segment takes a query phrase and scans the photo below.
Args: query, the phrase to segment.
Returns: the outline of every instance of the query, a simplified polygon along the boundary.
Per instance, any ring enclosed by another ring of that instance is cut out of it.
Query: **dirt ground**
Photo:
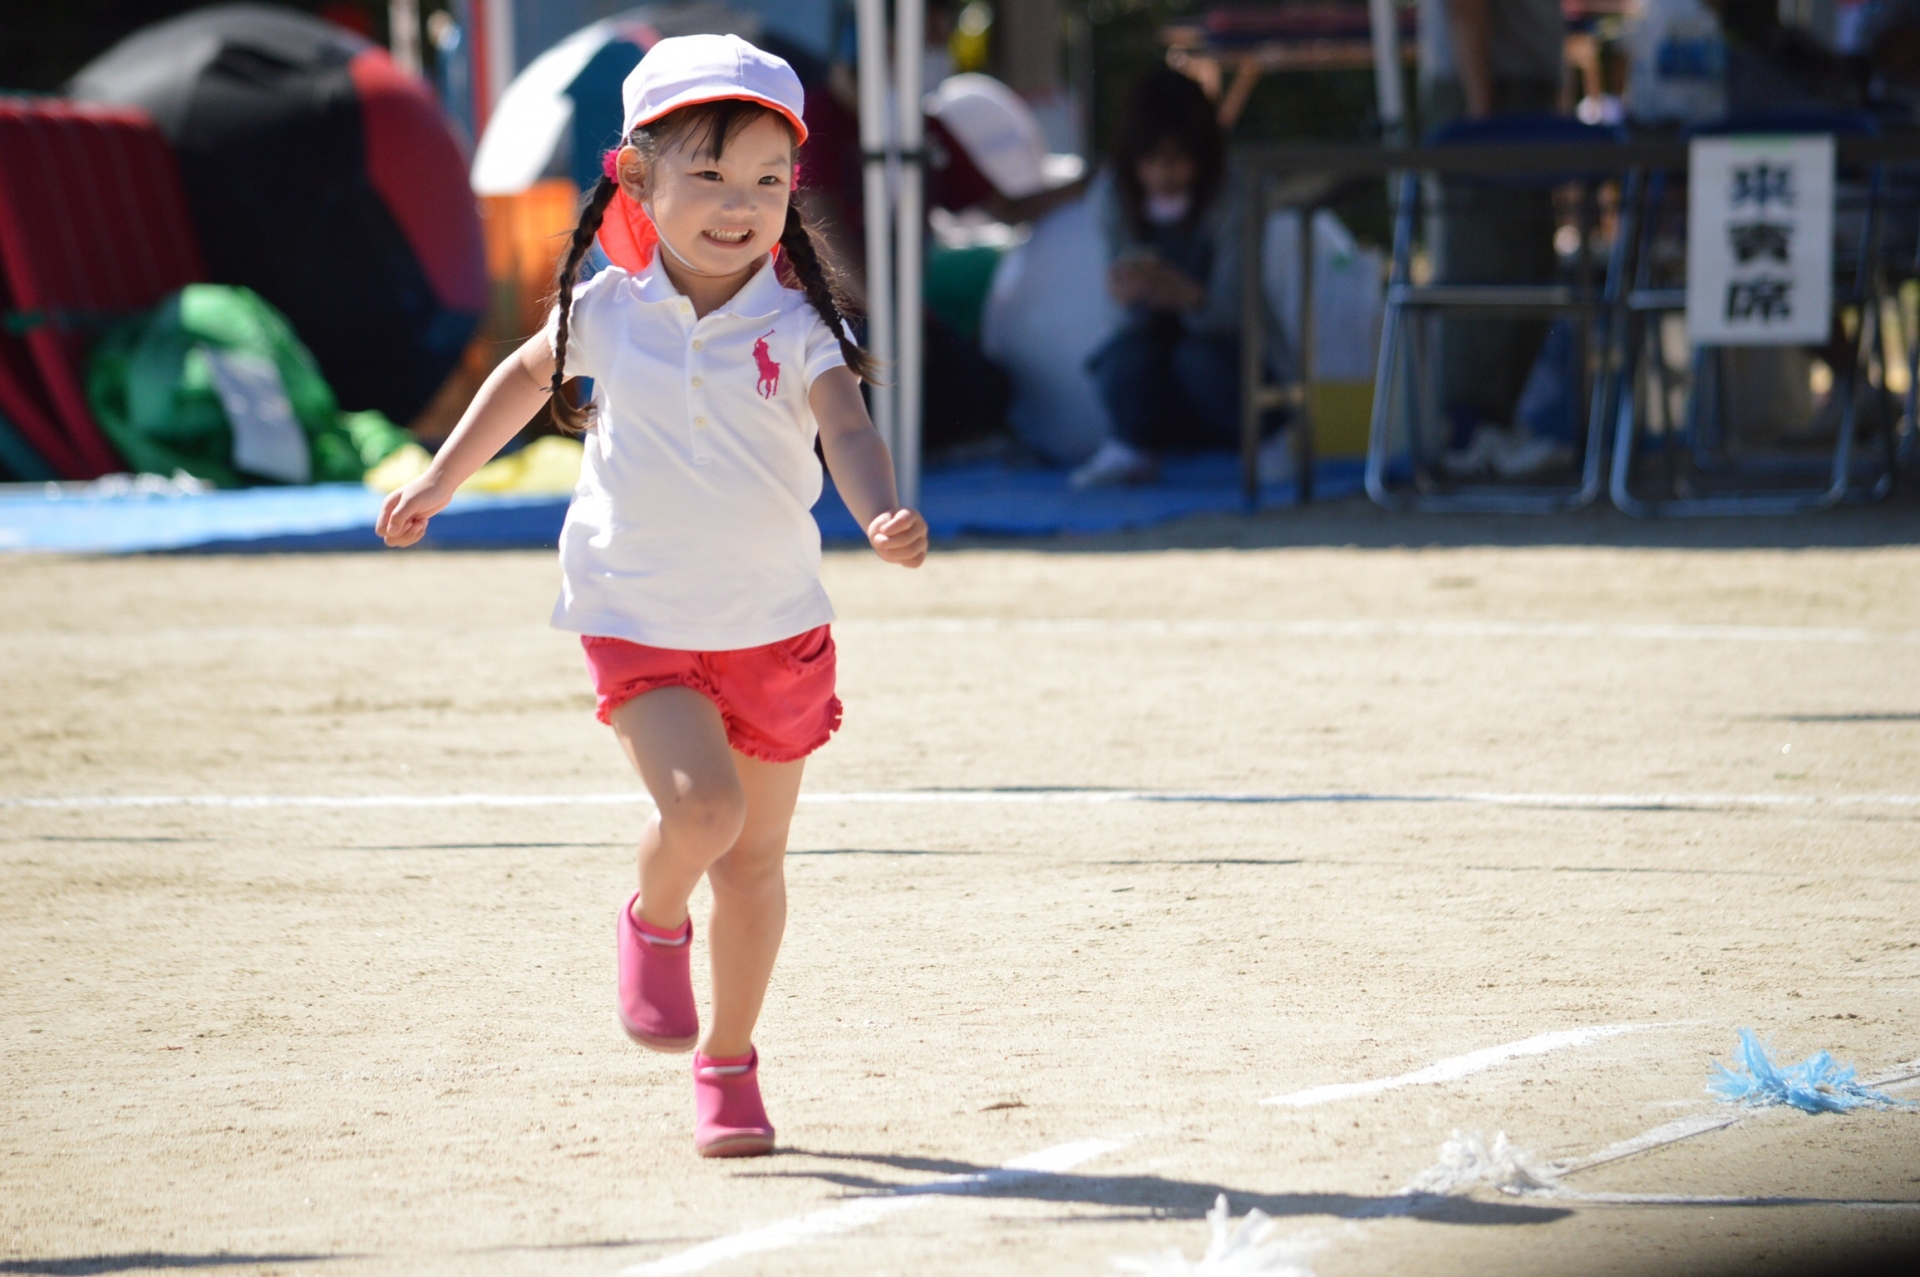
[[[1920,1256],[1920,1111],[1778,1111],[1577,1173],[1536,1194],[1407,1192],[1455,1130],[1505,1136],[1539,1163],[1571,1162],[1665,1124],[1722,1110],[1702,1087],[1748,1025],[1791,1060],[1824,1048],[1876,1078],[1920,1071],[1920,510],[1915,504],[1766,526],[1390,519],[1353,504],[1106,539],[947,549],[913,575],[850,551],[829,554],[847,726],[811,765],[789,864],[793,917],[758,1042],[779,1155],[724,1164],[692,1155],[687,1061],[633,1048],[613,1018],[613,928],[645,806],[591,703],[576,641],[545,627],[557,573],[546,553],[0,561],[0,1273],[87,1274],[211,1269],[238,1274],[1110,1274],[1118,1257],[1201,1253],[1214,1197],[1273,1216],[1289,1263],[1319,1275],[1794,1273]],[[1541,1033],[1625,1027],[1383,1090],[1300,1096],[1311,1088],[1388,1079]]]

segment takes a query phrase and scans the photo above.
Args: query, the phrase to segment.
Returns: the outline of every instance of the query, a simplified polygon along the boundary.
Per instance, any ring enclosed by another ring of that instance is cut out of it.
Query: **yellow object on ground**
[[[366,472],[363,483],[376,492],[389,493],[398,489],[424,473],[431,461],[431,454],[418,443],[409,443],[397,449]]]
[[[1309,388],[1314,440],[1314,454],[1319,457],[1364,457],[1367,453],[1374,387],[1372,382],[1316,381]]]
[[[519,451],[488,462],[459,488],[459,492],[525,495],[563,495],[571,493],[577,483],[584,449],[579,440],[557,436],[543,436]],[[403,446],[365,474],[367,487],[382,493],[394,491],[422,475],[431,462],[431,455],[417,443]]]

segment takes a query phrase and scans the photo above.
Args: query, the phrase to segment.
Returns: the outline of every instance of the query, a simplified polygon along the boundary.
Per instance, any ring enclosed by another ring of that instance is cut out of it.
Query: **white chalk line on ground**
[[[618,1277],[661,1277],[698,1272],[730,1260],[781,1249],[863,1228],[897,1213],[940,1197],[975,1195],[1039,1176],[1064,1173],[1087,1161],[1124,1147],[1128,1139],[1094,1138],[1056,1146],[1014,1160],[983,1173],[953,1176],[855,1199],[766,1226],[718,1238],[689,1249],[622,1269]]]
[[[1401,637],[1525,639],[1607,639],[1646,641],[1866,644],[1920,644],[1920,631],[1843,627],[1662,623],[1621,623],[1475,620],[1301,620],[1287,621],[1079,617],[1069,618],[902,617],[838,622],[836,628],[853,631],[943,634],[1122,634],[1149,637],[1243,637],[1352,638]]]
[[[1261,1100],[1263,1105],[1299,1108],[1313,1106],[1418,1085],[1429,1085],[1457,1080],[1523,1058],[1586,1045],[1627,1033],[1667,1026],[1643,1024],[1619,1024],[1554,1031],[1444,1059],[1421,1069],[1390,1077],[1357,1082],[1325,1085]]]
[[[1385,620],[1361,619],[1232,620],[1119,617],[995,618],[989,617],[892,617],[844,619],[834,624],[841,634],[929,634],[1118,635],[1183,638],[1356,638],[1569,639],[1678,642],[1838,644],[1845,645],[1920,644],[1920,631],[1855,627],[1720,624],[1523,621],[1472,619]],[[83,643],[97,638],[118,643],[244,641],[314,635],[371,641],[420,636],[522,635],[529,638],[551,637],[550,628],[532,623],[466,627],[426,623],[405,625],[358,622],[312,624],[192,626],[165,627],[127,632],[47,629],[0,631],[0,646],[18,642]]]
[[[1059,788],[956,788],[802,793],[800,803],[818,805],[1055,804],[1066,805],[1166,804],[1171,805],[1365,805],[1448,804],[1511,807],[1603,809],[1817,808],[1821,807],[1920,806],[1920,794],[1881,793],[1785,794],[1470,792],[1412,793],[1325,792],[1257,793]],[[189,807],[239,809],[310,808],[370,809],[511,808],[652,805],[643,792],[514,794],[468,792],[441,794],[275,795],[178,794],[174,795],[0,795],[0,809],[93,809]]]

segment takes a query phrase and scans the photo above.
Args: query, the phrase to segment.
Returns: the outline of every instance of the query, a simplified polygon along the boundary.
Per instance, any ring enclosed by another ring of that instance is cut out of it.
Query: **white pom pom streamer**
[[[1534,1164],[1526,1152],[1510,1143],[1504,1131],[1498,1131],[1490,1144],[1480,1132],[1455,1130],[1440,1150],[1438,1163],[1419,1174],[1402,1191],[1409,1195],[1462,1195],[1481,1185],[1511,1194],[1551,1193],[1557,1187],[1550,1172]]]
[[[1227,1196],[1221,1193],[1207,1216],[1212,1236],[1204,1254],[1196,1261],[1190,1261],[1178,1250],[1170,1249],[1154,1256],[1114,1258],[1114,1272],[1132,1277],[1314,1277],[1312,1271],[1296,1261],[1297,1246],[1269,1238],[1275,1221],[1256,1208],[1236,1223],[1232,1221]]]

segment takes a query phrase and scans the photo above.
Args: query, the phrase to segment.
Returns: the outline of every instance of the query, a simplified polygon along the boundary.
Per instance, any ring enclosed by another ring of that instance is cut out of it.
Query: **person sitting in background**
[[[1242,187],[1226,161],[1224,132],[1199,85],[1172,70],[1155,70],[1134,86],[1121,118],[1113,155],[1113,179],[1100,210],[1109,261],[1108,288],[1128,313],[1118,332],[1089,362],[1112,423],[1113,437],[1070,476],[1074,487],[1146,482],[1155,476],[1157,453],[1233,445],[1238,434],[1239,396],[1240,238],[1246,213]]]

